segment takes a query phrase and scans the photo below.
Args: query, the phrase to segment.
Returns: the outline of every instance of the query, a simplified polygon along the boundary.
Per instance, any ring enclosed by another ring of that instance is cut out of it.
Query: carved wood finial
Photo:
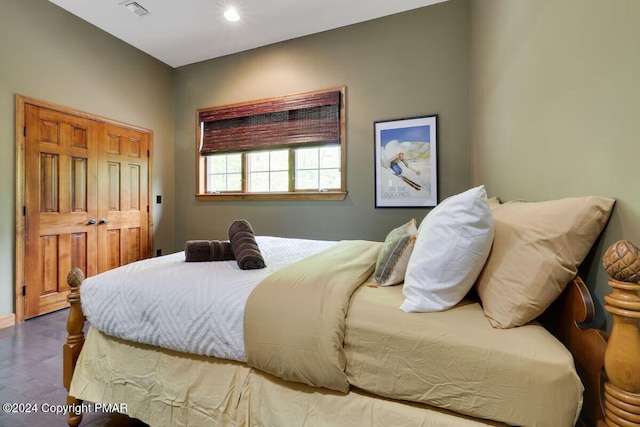
[[[606,426],[640,426],[640,283],[640,257],[638,248],[628,241],[621,240],[609,248],[603,258],[603,266],[612,278],[609,282],[613,292],[605,296],[605,310],[611,313],[613,323],[605,355],[605,369],[608,379],[604,389]]]
[[[85,278],[83,271],[79,268],[75,267],[68,273],[67,278],[67,282],[70,288],[78,288],[81,284],[82,282]]]
[[[625,240],[620,240],[609,247],[603,257],[603,266],[611,278],[618,281],[636,283],[640,282],[640,250],[630,242]]]

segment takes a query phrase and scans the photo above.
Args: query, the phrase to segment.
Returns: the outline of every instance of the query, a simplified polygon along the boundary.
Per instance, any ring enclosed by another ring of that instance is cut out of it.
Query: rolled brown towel
[[[231,260],[235,260],[235,256],[232,249],[230,241],[212,241],[212,251],[214,260],[220,260],[224,261]]]
[[[186,262],[198,262],[209,261],[211,257],[211,252],[210,241],[206,240],[194,240],[186,242],[185,251],[185,258]]]
[[[186,262],[197,262],[220,261],[234,260],[235,259],[230,242],[226,241],[210,240],[195,240],[191,241],[187,241],[185,249],[185,258]]]
[[[254,231],[250,223],[245,220],[236,220],[229,226],[229,238],[233,252],[239,267],[244,270],[257,269],[265,268],[266,265],[256,241]]]

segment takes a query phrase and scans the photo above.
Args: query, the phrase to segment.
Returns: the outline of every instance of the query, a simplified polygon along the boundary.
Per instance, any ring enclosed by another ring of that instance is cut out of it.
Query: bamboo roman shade
[[[216,153],[234,152],[267,148],[276,148],[313,144],[331,143],[340,144],[341,116],[341,90],[331,90],[283,97],[235,105],[219,107],[198,111],[202,134],[200,154],[204,155]]]

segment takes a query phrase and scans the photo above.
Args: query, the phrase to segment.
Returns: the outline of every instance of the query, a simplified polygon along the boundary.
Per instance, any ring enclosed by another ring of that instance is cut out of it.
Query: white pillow
[[[418,235],[407,269],[403,291],[405,299],[400,308],[406,312],[424,312],[441,311],[451,308],[461,301],[471,288],[482,270],[490,251],[494,234],[493,220],[484,186],[480,186],[446,199],[427,214],[419,228]]]

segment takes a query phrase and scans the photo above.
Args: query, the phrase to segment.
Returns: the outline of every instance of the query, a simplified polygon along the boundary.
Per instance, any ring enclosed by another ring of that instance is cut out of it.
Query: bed
[[[574,274],[561,285],[560,295],[535,319],[517,327],[495,328],[486,318],[489,299],[482,300],[482,287],[478,286],[448,310],[412,314],[398,309],[405,297],[407,284],[380,287],[373,277],[384,243],[364,241],[333,242],[257,236],[268,268],[243,274],[234,270],[233,262],[185,264],[183,253],[142,261],[85,280],[77,268],[69,274],[70,295],[69,334],[64,350],[64,379],[69,405],[85,401],[110,404],[127,403],[127,414],[153,425],[238,425],[420,426],[593,425],[604,419],[600,394],[606,344],[606,333],[577,326],[593,317],[593,304],[584,283]],[[636,391],[620,381],[607,385],[607,396],[615,396],[622,405],[607,397],[607,405],[633,415]],[[510,208],[500,207],[491,213],[497,228],[490,257],[512,256],[499,253],[499,244],[512,238],[497,229],[506,223]],[[634,365],[625,360],[610,369],[636,373]],[[484,266],[479,278],[493,274],[490,259]],[[79,425],[82,414],[70,413],[69,425]],[[585,213],[593,223],[592,210],[580,210],[572,202],[570,210]],[[92,325],[84,337],[85,315]],[[179,317],[187,319],[182,325],[171,320]],[[522,218],[521,206],[515,207],[517,218]],[[563,210],[553,205],[553,217]],[[586,244],[588,251],[599,232]],[[598,227],[603,228],[608,211]]]

